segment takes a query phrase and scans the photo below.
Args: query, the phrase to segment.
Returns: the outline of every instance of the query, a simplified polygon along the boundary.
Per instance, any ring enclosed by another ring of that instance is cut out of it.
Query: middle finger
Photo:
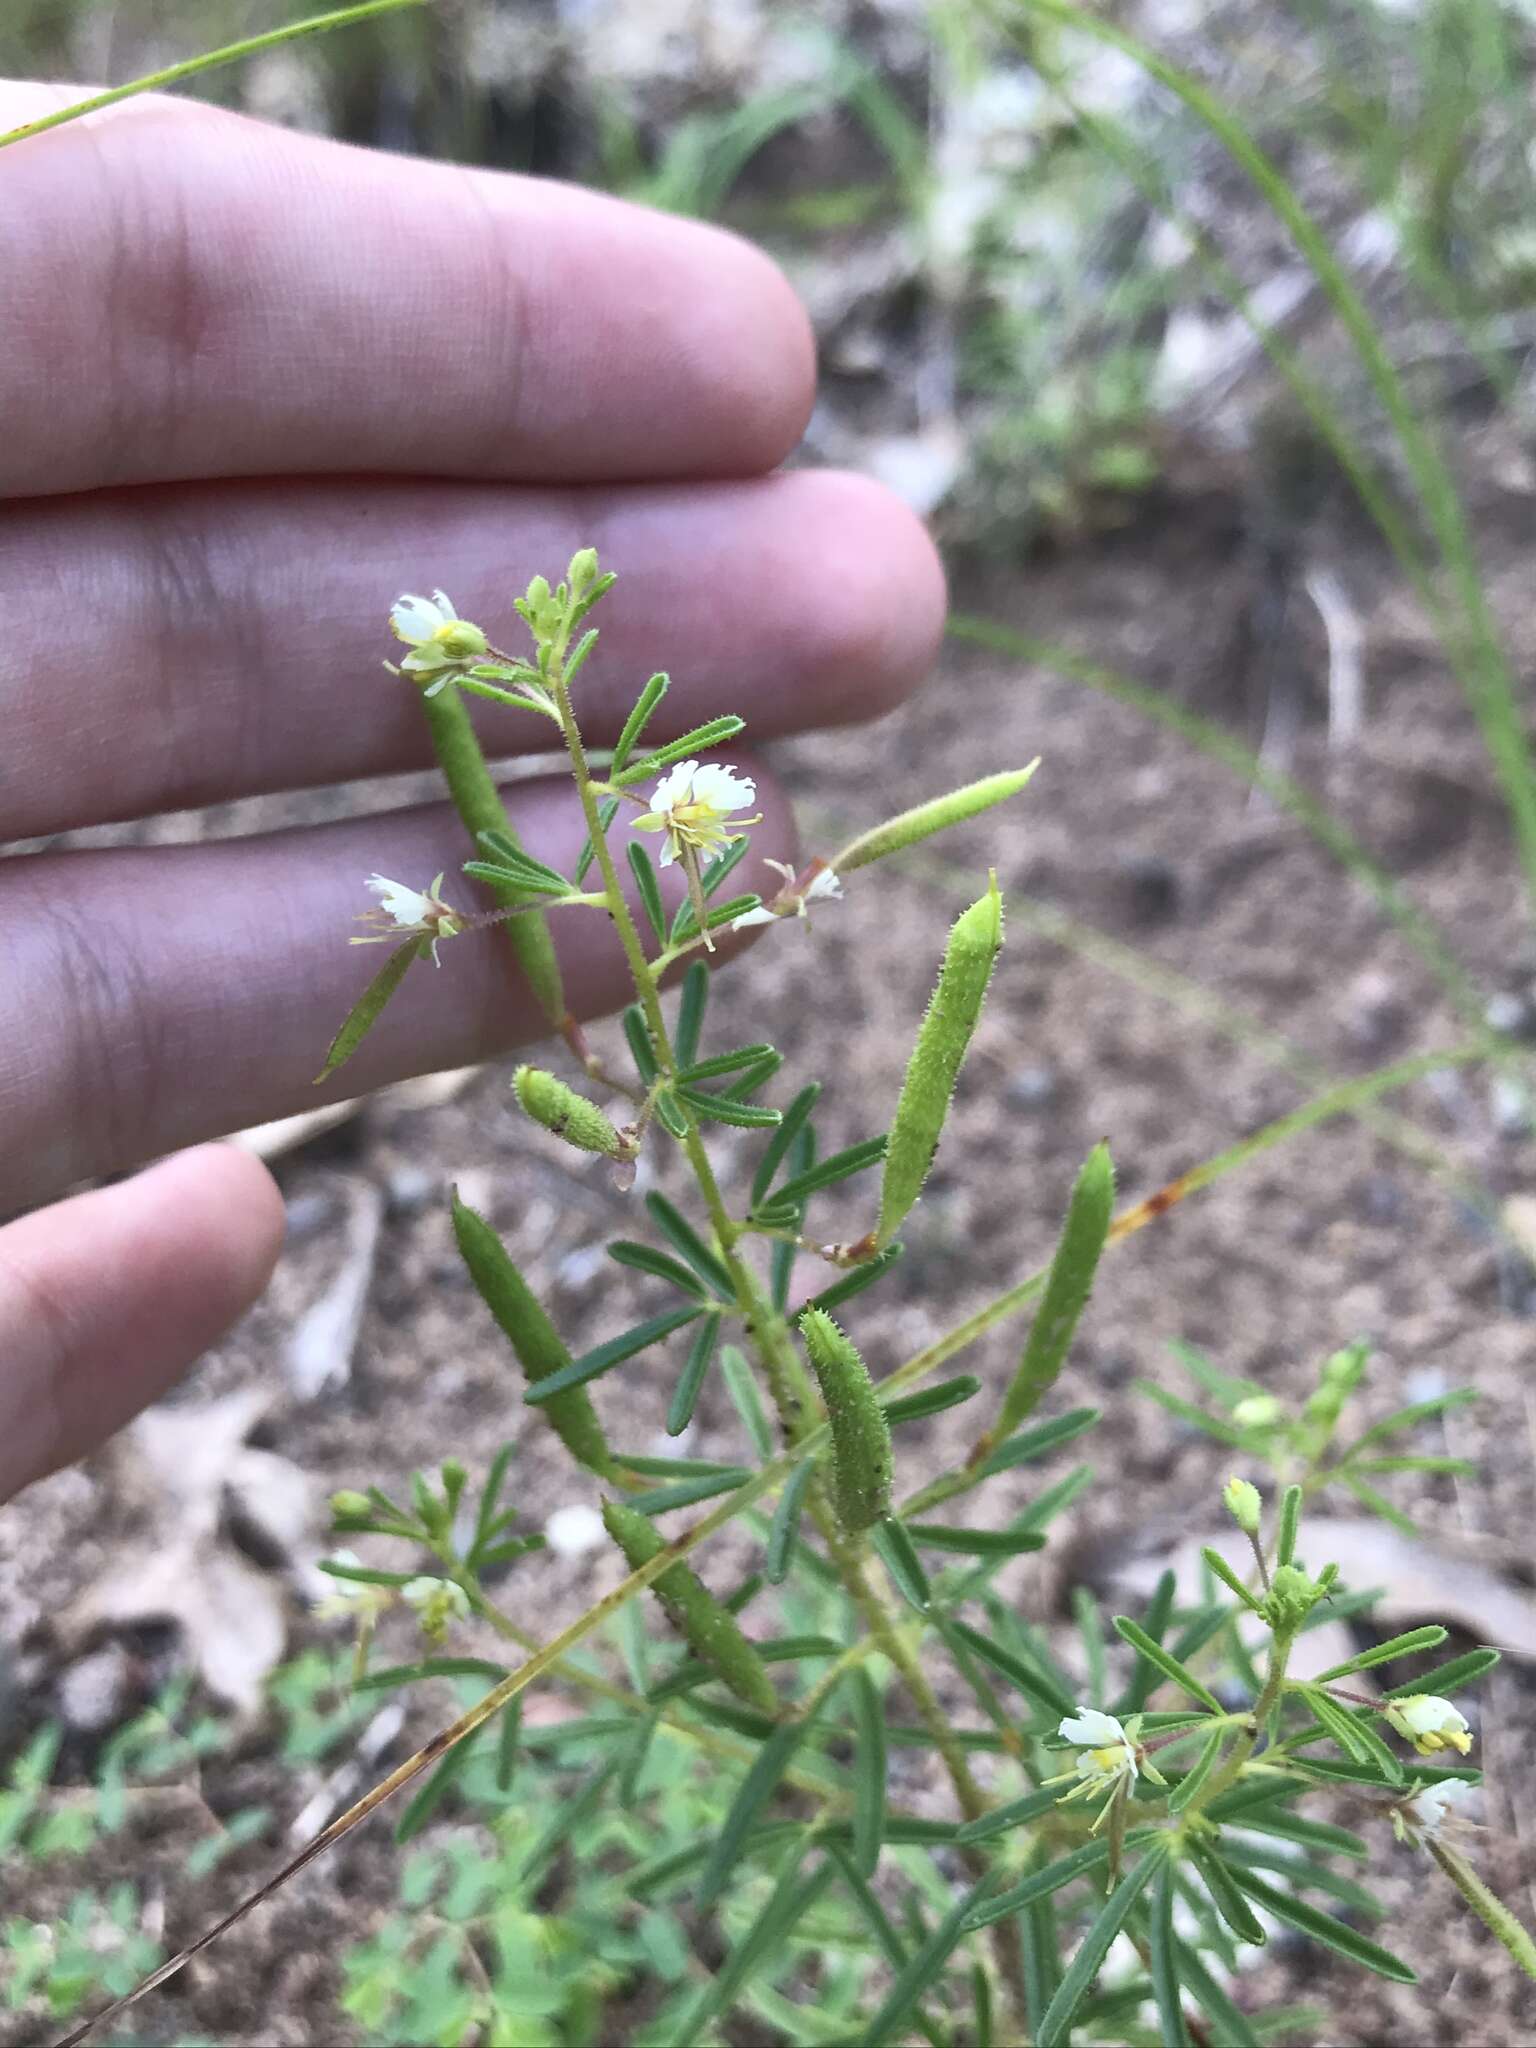
[[[415,685],[386,674],[388,605],[402,588],[445,587],[460,611],[513,651],[527,644],[511,604],[534,571],[556,574],[577,547],[593,544],[621,580],[597,616],[603,642],[580,678],[582,720],[593,743],[613,740],[644,676],[658,666],[676,674],[653,731],[662,738],[727,710],[747,715],[754,738],[870,717],[898,702],[929,668],[943,619],[943,575],[921,525],[896,501],[863,478],[809,470],[743,483],[556,489],[436,482],[249,483],[116,491],[0,509],[0,700],[9,706],[0,764],[0,840],[35,836],[93,823],[419,767],[430,758]],[[480,705],[487,746],[503,753],[543,750],[549,738],[536,716]]]

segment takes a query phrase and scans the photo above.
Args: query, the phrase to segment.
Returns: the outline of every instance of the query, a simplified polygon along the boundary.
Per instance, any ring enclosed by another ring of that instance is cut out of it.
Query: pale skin
[[[612,740],[637,683],[656,665],[674,671],[666,727],[740,709],[757,737],[872,717],[898,704],[930,665],[943,618],[943,575],[917,522],[875,486],[847,475],[773,473],[801,434],[813,396],[813,348],[802,309],[768,259],[730,236],[560,186],[364,153],[175,101],[146,98],[20,144],[0,161],[0,622],[0,842],[427,764],[414,687],[384,673],[386,608],[402,588],[446,587],[463,614],[506,633],[521,584],[589,543],[621,574],[582,693],[588,737]],[[418,885],[466,857],[458,822],[437,806],[215,843],[28,854],[0,861],[0,1195],[0,1323],[0,1498],[88,1451],[179,1375],[262,1291],[282,1243],[282,1203],[266,1169],[219,1134],[407,1075],[485,1057],[538,1034],[534,1010],[494,933],[455,941],[439,975],[421,968],[348,1071],[324,1093],[309,1086],[325,1045],[377,959],[345,944],[372,870]],[[572,1007],[594,1016],[624,992],[622,961],[603,920],[573,912],[556,925]],[[532,852],[558,863],[582,837],[566,784],[519,782],[511,806]],[[734,756],[757,780],[762,854],[790,852],[787,802],[760,760]],[[0,83],[0,129],[79,96],[59,88]],[[481,725],[493,752],[534,745],[511,711]],[[79,1183],[154,1161],[132,1177],[58,1200]]]

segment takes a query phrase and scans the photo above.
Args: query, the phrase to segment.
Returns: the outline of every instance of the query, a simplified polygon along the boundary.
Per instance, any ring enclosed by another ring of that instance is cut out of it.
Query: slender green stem
[[[215,68],[238,61],[305,36],[343,28],[368,19],[426,4],[429,0],[362,0],[362,4],[336,9],[287,26],[246,38],[150,73],[0,133],[0,149],[30,138],[137,95],[168,88]]]
[[[1226,1791],[1237,1781],[1263,1735],[1284,1690],[1286,1667],[1294,1636],[1277,1632],[1271,1641],[1265,1682],[1246,1726],[1238,1737],[1228,1758],[1200,1790],[1185,1810],[1185,1820],[1199,1812]]]

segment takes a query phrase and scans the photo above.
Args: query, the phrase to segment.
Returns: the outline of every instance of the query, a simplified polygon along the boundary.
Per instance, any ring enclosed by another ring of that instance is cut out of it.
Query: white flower
[[[1135,1784],[1139,1770],[1134,1731],[1139,1724],[1134,1718],[1129,1731],[1114,1715],[1081,1706],[1076,1717],[1063,1718],[1058,1728],[1060,1737],[1077,1747],[1076,1772],[1081,1782],[1067,1797],[1103,1795],[1103,1804],[1094,1830],[1101,1824],[1113,1796],[1123,1786],[1128,1789]]]
[[[1474,1788],[1463,1780],[1447,1779],[1438,1782],[1420,1785],[1411,1797],[1392,1810],[1393,1827],[1400,1841],[1419,1843],[1437,1839],[1448,1822],[1459,1817],[1455,1811],[1472,1795]]]
[[[675,765],[658,783],[653,795],[651,811],[634,821],[639,829],[667,833],[667,840],[660,857],[662,866],[670,865],[681,855],[686,862],[700,853],[711,855],[747,826],[760,822],[759,816],[736,820],[734,830],[724,822],[734,813],[751,805],[755,799],[755,782],[724,765],[686,760]]]
[[[606,1540],[606,1531],[600,1511],[588,1504],[574,1503],[555,1510],[546,1521],[544,1532],[549,1550],[562,1557],[577,1557],[597,1548]]]
[[[394,1596],[391,1588],[373,1583],[343,1578],[332,1578],[327,1574],[326,1592],[315,1602],[313,1611],[318,1618],[342,1618],[369,1624],[376,1615],[391,1604]],[[329,1563],[361,1569],[362,1560],[349,1548],[334,1552]]]
[[[401,1589],[401,1599],[416,1611],[423,1632],[433,1639],[441,1640],[452,1622],[467,1618],[471,1611],[471,1603],[463,1588],[455,1582],[436,1577],[423,1575],[411,1581]]]
[[[1473,1745],[1466,1720],[1454,1706],[1438,1696],[1412,1695],[1386,1704],[1382,1709],[1390,1726],[1422,1755],[1432,1755],[1450,1747],[1465,1756]]]
[[[809,923],[808,905],[816,901],[841,899],[843,891],[840,879],[832,869],[818,866],[810,881],[802,888],[796,889],[797,876],[794,869],[787,864],[765,857],[765,864],[783,876],[785,885],[772,900],[746,912],[731,922],[733,930],[771,923],[792,914]]]
[[[438,588],[430,598],[404,593],[391,608],[390,623],[395,635],[413,649],[401,662],[402,670],[417,675],[433,675],[487,653],[488,639],[480,627],[459,618],[447,594]]]
[[[434,963],[439,965],[438,944],[441,938],[455,936],[465,928],[465,919],[439,897],[445,876],[440,872],[424,894],[376,873],[365,878],[365,886],[380,899],[380,909],[362,914],[359,921],[379,925],[383,929],[351,939],[353,944],[388,942],[413,933],[431,939]]]

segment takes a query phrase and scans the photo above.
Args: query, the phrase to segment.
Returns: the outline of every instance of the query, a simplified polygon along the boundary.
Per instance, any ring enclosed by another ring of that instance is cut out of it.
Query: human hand
[[[140,99],[7,151],[0,314],[0,501],[0,841],[427,765],[425,731],[411,687],[381,672],[383,612],[400,587],[446,587],[465,616],[500,621],[530,573],[591,542],[622,576],[581,691],[588,733],[611,740],[636,674],[672,662],[671,729],[738,708],[759,736],[871,716],[899,701],[929,666],[944,610],[941,571],[917,522],[871,483],[827,473],[768,474],[798,440],[813,396],[813,347],[803,314],[774,266],[731,236],[567,187],[371,154],[176,101]],[[173,1379],[262,1289],[281,1243],[282,1205],[264,1168],[242,1152],[196,1141],[299,1107],[326,1042],[359,990],[359,956],[343,942],[370,869],[419,885],[466,856],[458,821],[438,805],[237,840],[21,855],[0,862],[0,1214],[49,1200],[71,1184],[192,1144],[145,1174],[35,1212],[0,1231],[0,1498],[91,1447]],[[481,1059],[539,1033],[537,1013],[501,945],[479,944],[408,984],[332,1093],[355,1093],[414,1072]],[[582,838],[566,779],[519,783],[511,807],[530,851],[559,863]],[[561,954],[572,1009],[599,1013],[627,987],[618,947],[583,922]],[[67,102],[65,89],[0,83],[0,129]],[[763,852],[786,851],[788,811],[770,776],[757,764]],[[509,712],[482,725],[492,752],[528,744]]]

